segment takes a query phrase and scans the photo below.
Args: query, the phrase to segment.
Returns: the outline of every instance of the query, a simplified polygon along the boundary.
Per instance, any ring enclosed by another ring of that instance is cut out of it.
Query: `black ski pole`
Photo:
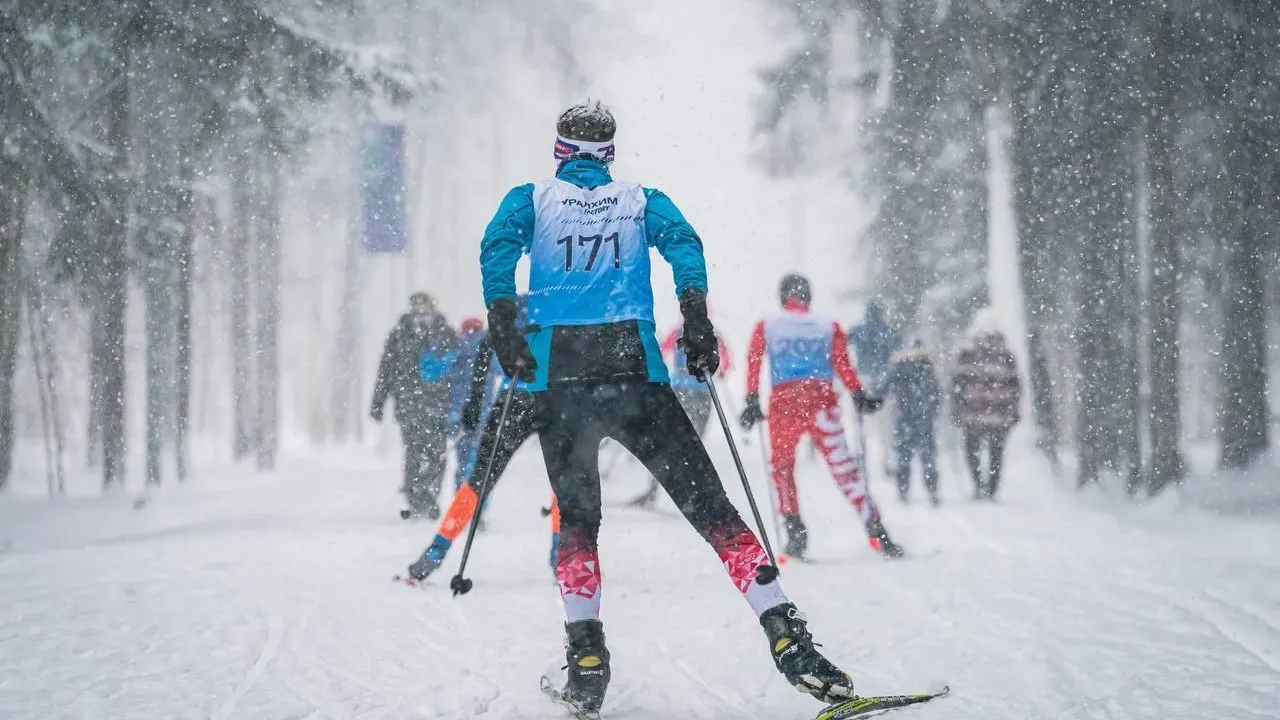
[[[748,499],[751,510],[763,544],[771,564],[772,571],[765,567],[759,568],[758,573],[761,584],[767,584],[777,578],[778,570],[778,565],[755,499],[752,491],[741,459],[715,385],[708,373],[704,380],[708,388],[734,462]]]
[[[460,594],[465,594],[472,589],[473,582],[464,575],[469,556],[491,485],[494,462],[507,420],[510,408],[517,390],[517,381],[512,378],[503,403],[499,421],[480,490],[476,511],[469,527],[458,572],[450,581],[450,586],[455,597]]]

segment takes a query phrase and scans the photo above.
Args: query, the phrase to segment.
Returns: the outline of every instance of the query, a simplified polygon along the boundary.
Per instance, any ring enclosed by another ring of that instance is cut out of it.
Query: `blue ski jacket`
[[[536,379],[528,388],[535,392],[559,383],[634,380],[667,383],[669,376],[659,350],[652,318],[632,318],[624,322],[577,326],[559,325],[532,328],[528,339],[538,366]],[[484,233],[480,255],[485,305],[500,299],[516,298],[515,269],[521,255],[530,252],[535,234],[536,215],[533,183],[515,187],[507,193]],[[702,240],[675,205],[661,190],[641,188],[644,198],[643,221],[644,241],[657,250],[672,267],[677,296],[690,288],[708,290]],[[593,159],[575,158],[561,165],[555,176],[582,189],[594,189],[614,182],[606,165]],[[647,273],[628,274],[622,282],[650,283]],[[550,365],[556,366],[556,377],[549,376]]]

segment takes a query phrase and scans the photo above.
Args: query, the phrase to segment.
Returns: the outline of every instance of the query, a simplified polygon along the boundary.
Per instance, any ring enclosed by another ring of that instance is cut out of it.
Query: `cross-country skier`
[[[705,433],[712,410],[712,401],[705,383],[699,380],[688,369],[688,357],[681,346],[682,328],[677,326],[669,331],[660,344],[660,350],[665,362],[669,362],[670,384],[700,437]],[[659,485],[655,478],[650,477],[650,485],[646,492],[628,504],[638,507],[649,507],[656,501]],[[717,333],[719,355],[721,360],[719,373],[723,375],[730,372],[732,364],[729,347]]]
[[[599,445],[608,436],[629,450],[654,475],[690,523],[714,549],[737,588],[759,616],[776,666],[793,686],[829,704],[854,696],[851,678],[817,652],[804,619],[784,593],[762,547],[729,500],[696,431],[671,388],[655,336],[649,248],[656,248],[672,267],[684,322],[683,344],[691,365],[710,375],[719,365],[717,341],[706,311],[706,275],[701,240],[669,198],[658,190],[612,179],[608,167],[614,157],[615,120],[609,110],[596,101],[570,107],[559,117],[554,154],[559,166],[554,178],[511,189],[486,229],[481,248],[482,275],[493,344],[505,373],[529,381],[538,418],[541,449],[561,513],[561,540],[556,572],[566,615],[567,680],[562,697],[583,712],[597,713],[610,682],[610,656],[600,618],[601,571],[596,543],[601,521]],[[528,336],[516,326],[515,268],[523,252],[530,255],[529,310],[531,326]]]
[[[475,421],[468,427],[463,421],[463,412],[472,390],[472,372],[485,336],[484,324],[481,319],[472,317],[463,320],[459,328],[460,341],[457,359],[452,374],[449,417],[450,435],[454,438],[456,463],[453,485],[455,494],[469,476],[474,464],[479,438]],[[497,378],[493,377],[481,390],[480,418],[484,416],[493,398]]]
[[[794,477],[797,446],[802,436],[808,434],[824,456],[839,489],[859,513],[872,548],[891,558],[901,557],[902,549],[891,541],[881,522],[880,514],[845,438],[834,381],[837,377],[851,393],[858,412],[874,413],[883,401],[866,394],[850,361],[844,332],[834,320],[810,313],[811,291],[808,279],[794,273],[783,277],[778,290],[782,313],[757,323],[751,337],[747,361],[747,399],[740,423],[747,431],[765,418],[759,399],[761,362],[767,357],[770,365],[769,430],[771,469],[779,514],[783,515],[788,554],[803,558],[807,549],[807,529],[801,518]]]
[[[492,474],[489,480],[489,493],[493,490],[519,447],[536,431],[533,396],[526,390],[525,383],[518,382],[505,424],[498,438],[498,428],[501,418],[501,406],[490,398],[494,386],[492,369],[493,345],[487,333],[479,344],[469,376],[467,396],[461,414],[464,433],[473,434],[484,412],[488,415],[465,483],[459,487],[443,517],[436,536],[417,561],[408,567],[408,580],[415,582],[423,581],[441,565],[458,534],[472,521],[477,512],[490,455],[493,454]],[[559,537],[559,510],[553,495],[551,507],[552,533],[550,561],[554,569]],[[498,393],[506,393],[512,381],[503,375]],[[516,321],[523,326],[524,306],[522,297]]]

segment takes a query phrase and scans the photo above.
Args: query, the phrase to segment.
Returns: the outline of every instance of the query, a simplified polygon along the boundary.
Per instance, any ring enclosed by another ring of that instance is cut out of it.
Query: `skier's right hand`
[[[765,416],[760,405],[759,395],[755,393],[750,393],[745,400],[745,406],[740,418],[740,424],[744,430],[750,430],[758,423],[764,420]]]
[[[376,423],[381,423],[383,419],[383,407],[375,405],[371,408],[370,412],[370,416]]]
[[[680,308],[685,322],[680,342],[681,348],[685,353],[688,372],[702,382],[709,382],[711,377],[720,366],[719,342],[707,313],[705,292],[697,288],[689,288],[680,297]]]
[[[517,309],[514,300],[504,298],[495,301],[489,306],[488,316],[490,331],[490,340],[500,365],[507,376],[521,381],[532,382],[535,378],[536,362],[527,341],[516,325]]]

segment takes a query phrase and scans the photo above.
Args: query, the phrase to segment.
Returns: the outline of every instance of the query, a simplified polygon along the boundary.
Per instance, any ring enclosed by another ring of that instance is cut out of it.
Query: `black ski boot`
[[[896,559],[904,557],[905,553],[904,549],[896,544],[890,539],[879,518],[878,517],[866,524],[869,545],[888,559]]]
[[[563,697],[588,714],[598,713],[605,697],[610,678],[609,652],[606,647],[602,624],[598,619],[566,623],[566,658],[567,681],[562,693]]]
[[[807,549],[807,529],[798,513],[784,516],[784,528],[786,536],[786,543],[784,549],[785,554],[804,560]]]
[[[851,677],[835,666],[816,650],[803,615],[793,604],[787,603],[767,610],[760,617],[760,622],[768,638],[773,659],[777,668],[794,688],[830,705],[854,698],[855,694]]]

